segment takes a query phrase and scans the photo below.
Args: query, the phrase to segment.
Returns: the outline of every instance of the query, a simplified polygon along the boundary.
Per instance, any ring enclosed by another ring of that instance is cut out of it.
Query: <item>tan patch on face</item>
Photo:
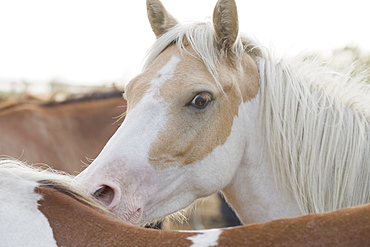
[[[149,156],[150,163],[155,167],[161,169],[175,166],[179,167],[187,165],[203,159],[218,146],[224,144],[230,134],[233,123],[234,117],[238,114],[239,106],[242,102],[250,100],[256,96],[258,89],[258,75],[257,68],[253,60],[247,56],[243,59],[244,69],[239,75],[235,75],[235,69],[231,77],[226,65],[220,67],[220,74],[225,75],[220,78],[225,93],[220,92],[213,78],[201,61],[184,52],[180,54],[176,46],[171,46],[162,53],[162,58],[158,57],[159,61],[155,60],[154,64],[158,62],[162,64],[169,61],[170,57],[163,54],[170,54],[178,56],[182,59],[177,65],[174,76],[164,84],[160,90],[160,95],[169,106],[169,120],[164,129],[159,132],[157,138],[151,145]],[[193,98],[200,92],[207,92],[213,94],[213,101],[209,106],[202,110],[197,109],[189,105]],[[241,81],[243,77],[243,83],[236,83],[235,80]],[[249,73],[249,69],[256,70]],[[167,60],[163,59],[165,56]]]
[[[244,71],[243,76],[242,80],[241,78],[242,83],[239,83],[240,89],[242,93],[244,102],[250,101],[250,100],[255,98],[259,90],[259,75],[257,65],[253,59],[249,55],[245,53],[242,60],[242,66],[241,70],[243,70]]]
[[[150,83],[155,76],[161,76],[157,73],[171,58],[172,54],[164,52],[160,54],[152,64],[142,73],[130,81],[126,87],[125,91],[127,102],[127,113],[137,105],[137,104],[143,97],[150,87]]]

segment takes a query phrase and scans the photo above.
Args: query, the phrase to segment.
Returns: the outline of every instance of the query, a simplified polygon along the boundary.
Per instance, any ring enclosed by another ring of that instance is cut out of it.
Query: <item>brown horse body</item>
[[[37,190],[44,196],[40,203],[40,210],[48,219],[58,245],[63,246],[149,246],[157,245],[164,246],[196,246],[197,236],[200,242],[203,234],[203,242],[210,244],[202,246],[312,246],[365,246],[370,244],[370,204],[344,209],[328,213],[313,214],[296,218],[282,219],[269,222],[224,229],[218,229],[195,232],[162,231],[142,228],[125,224],[101,213],[53,189],[42,186]],[[217,245],[213,245],[212,234],[219,235],[215,240]]]
[[[327,213],[306,215],[298,218],[282,219],[264,223],[236,227],[232,228],[182,232],[147,229],[129,225],[111,217],[110,213],[96,204],[93,198],[86,197],[70,185],[71,177],[50,172],[34,169],[13,161],[2,160],[0,166],[0,183],[5,186],[0,187],[0,197],[13,196],[0,204],[0,215],[2,222],[0,226],[0,237],[4,246],[19,246],[23,244],[30,246],[85,246],[224,246],[349,246],[367,246],[370,242],[370,204],[349,208]],[[11,212],[7,211],[11,207]]]
[[[87,161],[86,158],[92,159],[96,157],[108,140],[118,128],[119,124],[115,124],[116,117],[125,112],[126,103],[122,98],[120,92],[116,91],[109,93],[104,93],[91,97],[87,97],[76,100],[72,100],[61,103],[33,104],[22,104],[7,108],[0,111],[0,155],[8,156],[32,163],[44,163],[55,169],[62,170],[72,174],[81,171],[83,161]]]

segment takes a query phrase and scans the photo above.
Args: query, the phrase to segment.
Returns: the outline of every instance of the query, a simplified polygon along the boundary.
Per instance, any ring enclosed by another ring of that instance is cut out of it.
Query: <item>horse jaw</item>
[[[273,172],[269,154],[266,142],[261,134],[259,125],[260,95],[251,101],[244,103],[244,114],[248,115],[245,119],[245,125],[249,127],[244,129],[248,142],[241,163],[238,167],[232,180],[222,191],[227,201],[233,208],[244,225],[245,224],[258,223],[286,217],[294,217],[302,215],[297,204],[290,195],[282,193]]]

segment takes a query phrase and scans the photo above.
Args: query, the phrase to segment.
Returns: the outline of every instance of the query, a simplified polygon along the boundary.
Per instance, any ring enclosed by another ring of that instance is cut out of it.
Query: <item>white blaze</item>
[[[119,150],[113,151],[119,147],[123,150],[124,148],[126,155],[128,150],[132,149],[131,152],[137,155],[138,153],[142,157],[148,157],[150,145],[156,138],[158,133],[163,127],[167,121],[167,103],[162,100],[159,96],[159,90],[165,82],[172,78],[176,68],[177,63],[181,60],[176,56],[172,56],[165,66],[160,70],[155,78],[150,81],[150,87],[138,104],[130,111],[121,127],[120,127],[115,135],[109,141],[104,149],[112,151],[114,153],[109,152],[108,156],[112,155],[119,158],[120,152]],[[103,155],[105,150],[102,151],[101,156]],[[123,145],[128,145],[124,147]]]
[[[103,150],[92,164],[80,174],[77,178],[88,173],[93,173],[95,169],[99,169],[99,166],[95,166],[95,164],[106,164],[104,161],[109,160],[113,157],[117,158],[117,160],[127,160],[129,159],[128,155],[133,154],[132,159],[136,160],[139,156],[145,159],[149,154],[149,149],[151,144],[156,138],[158,133],[167,122],[167,103],[162,100],[159,96],[159,90],[165,82],[172,78],[180,58],[176,56],[172,56],[170,60],[159,70],[157,76],[150,81],[150,87],[140,101],[127,115],[122,125],[107,143]],[[121,157],[122,149],[125,157]]]
[[[168,63],[158,72],[159,76],[158,77],[153,79],[150,83],[151,86],[147,92],[146,95],[154,96],[158,94],[159,90],[167,80],[171,79],[173,77],[177,64],[181,59],[180,58],[176,56],[172,56]]]
[[[174,76],[175,71],[180,58],[176,56],[172,56],[167,62],[148,83],[149,87],[143,96],[127,115],[124,122],[117,131],[111,138],[93,163],[75,178],[74,182],[87,189],[86,193],[93,193],[102,184],[107,185],[116,189],[116,195],[110,206],[115,208],[114,213],[126,221],[130,221],[133,224],[139,224],[140,218],[133,220],[131,216],[136,213],[138,209],[143,209],[147,210],[145,203],[149,195],[158,194],[158,190],[162,188],[161,181],[152,173],[155,171],[148,161],[150,148],[151,144],[156,140],[158,134],[164,127],[168,120],[168,102],[165,102],[160,96],[160,90],[163,85]]]

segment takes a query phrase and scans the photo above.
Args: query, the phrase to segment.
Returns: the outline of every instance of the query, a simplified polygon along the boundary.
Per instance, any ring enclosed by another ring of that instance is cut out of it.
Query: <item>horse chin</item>
[[[122,210],[118,207],[117,207],[113,210],[112,211],[113,215],[119,219],[124,222],[132,225],[139,226],[143,224],[142,217],[143,219],[143,209],[140,207],[132,207],[128,209],[122,209]]]

